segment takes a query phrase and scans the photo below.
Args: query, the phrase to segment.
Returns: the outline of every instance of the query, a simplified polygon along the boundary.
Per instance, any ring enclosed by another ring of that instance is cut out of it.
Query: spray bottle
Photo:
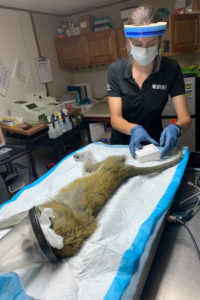
[[[63,122],[62,115],[61,117],[61,112],[58,112],[58,122],[61,128],[63,133],[67,131],[67,130]]]
[[[54,127],[53,128],[53,123],[51,121],[51,117],[49,116],[47,117],[49,129],[48,131],[48,135],[50,139],[55,139],[57,137],[57,133]]]
[[[54,116],[56,115],[52,114],[53,119],[55,128],[57,135],[58,138],[61,134],[62,135],[63,132],[62,131],[61,127],[59,126],[58,119]]]
[[[72,124],[70,120],[69,121],[69,117],[67,113],[68,112],[67,109],[66,110],[65,108],[61,110],[63,111],[65,118],[65,127],[67,131],[71,130],[72,128]]]

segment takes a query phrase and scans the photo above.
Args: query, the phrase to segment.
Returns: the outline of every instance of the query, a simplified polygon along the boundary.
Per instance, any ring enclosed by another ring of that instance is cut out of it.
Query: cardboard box
[[[79,17],[78,21],[81,34],[83,34],[88,33],[93,31],[93,17],[92,17],[88,15],[89,16],[85,16]]]

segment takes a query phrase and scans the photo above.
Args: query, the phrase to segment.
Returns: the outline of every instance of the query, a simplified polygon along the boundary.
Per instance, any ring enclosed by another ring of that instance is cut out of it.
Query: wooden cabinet
[[[168,24],[167,28],[166,33],[163,38],[166,41],[165,45],[168,45],[168,50],[162,54],[168,56],[173,55],[190,52],[199,51],[200,49],[200,18],[199,14],[181,14],[177,15],[171,14],[167,19]],[[116,34],[117,46],[118,54],[118,58],[126,57],[127,55],[126,44],[123,29],[117,29]]]
[[[109,63],[117,59],[117,51],[115,35],[115,30],[104,30],[106,31],[95,32],[88,34],[86,38],[89,57],[89,64],[91,65],[104,64]]]
[[[168,41],[168,48],[169,48],[166,53],[163,53],[168,56],[190,52],[199,51],[200,47],[200,43],[199,36],[200,32],[199,23],[199,14],[170,14],[168,20],[168,27],[165,35],[164,38],[165,41]]]
[[[117,59],[122,58],[127,56],[126,40],[123,28],[116,29],[113,29],[89,33],[85,35],[75,36],[58,40],[56,40],[56,46],[60,67],[64,69],[68,69],[105,64],[109,64]],[[169,45],[168,50],[163,54],[168,56],[178,54],[189,52],[198,51],[200,50],[200,29],[199,14],[187,14],[175,15],[171,14],[168,18],[168,27],[164,39],[167,43],[164,45]]]
[[[56,41],[56,46],[60,67],[66,69],[103,64],[108,64],[118,58],[117,53],[116,37],[115,30],[111,29],[112,30],[108,30],[97,32],[93,32],[82,36],[75,36],[67,38],[68,37]]]
[[[169,31],[170,51],[171,53],[175,53],[179,52],[180,53],[191,52],[199,49],[199,15],[197,14],[193,14],[173,15],[173,14],[169,16]]]
[[[89,64],[89,60],[87,44],[86,37],[84,36],[74,36],[69,38],[57,39],[56,42],[56,47],[59,63],[61,68],[66,69],[81,67]]]
[[[116,30],[116,37],[117,51],[117,55],[119,59],[127,56],[126,37],[125,39],[124,29],[123,28],[119,28],[117,29]]]

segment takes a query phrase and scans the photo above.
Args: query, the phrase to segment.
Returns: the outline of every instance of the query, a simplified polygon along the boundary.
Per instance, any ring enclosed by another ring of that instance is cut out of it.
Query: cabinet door
[[[116,41],[115,38],[115,30],[103,30],[105,31],[95,32],[91,33],[87,35],[87,45],[89,53],[89,64],[91,65],[109,63],[117,59]]]
[[[123,28],[119,28],[117,29],[116,30],[116,39],[117,51],[117,55],[119,59],[122,58],[127,57],[128,54],[127,53],[126,40],[124,30]]]
[[[85,36],[72,36],[74,37],[65,38],[56,40],[56,46],[59,62],[61,68],[70,68],[79,67],[87,65],[89,61],[88,57],[88,53],[87,44]]]
[[[180,53],[188,52],[199,49],[199,15],[197,14],[184,14],[182,15],[170,15],[169,18],[170,43],[170,50],[172,53],[177,52],[182,52]]]

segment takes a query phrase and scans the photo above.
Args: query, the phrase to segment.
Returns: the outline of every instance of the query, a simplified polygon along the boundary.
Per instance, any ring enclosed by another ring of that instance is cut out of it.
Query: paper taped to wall
[[[15,63],[14,74],[13,72],[15,79],[16,79],[23,83],[27,83],[30,77],[31,69],[30,64],[25,61],[25,60],[21,58],[17,58]]]
[[[38,57],[37,63],[37,67],[39,75],[40,82],[43,83],[48,83],[53,81],[53,77],[51,69],[50,60],[48,58],[40,57],[39,59]]]
[[[0,94],[4,96],[6,95],[8,85],[10,77],[10,71],[5,68],[3,62],[4,61],[0,59]]]

